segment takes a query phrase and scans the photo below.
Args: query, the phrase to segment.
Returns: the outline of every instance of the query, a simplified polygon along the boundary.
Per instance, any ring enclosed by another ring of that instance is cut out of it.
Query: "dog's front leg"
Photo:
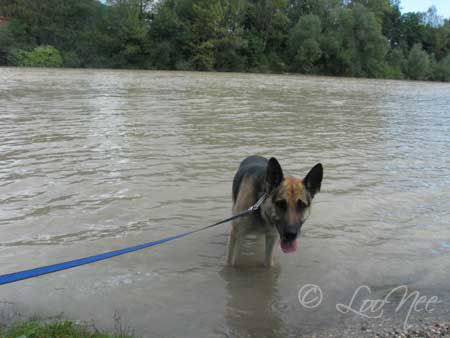
[[[265,259],[264,263],[266,267],[272,267],[274,263],[273,261],[273,257],[274,249],[278,241],[278,237],[276,233],[266,233],[265,238]]]
[[[228,245],[228,249],[227,264],[230,266],[235,266],[240,244],[239,241],[235,223],[233,223],[231,228]]]

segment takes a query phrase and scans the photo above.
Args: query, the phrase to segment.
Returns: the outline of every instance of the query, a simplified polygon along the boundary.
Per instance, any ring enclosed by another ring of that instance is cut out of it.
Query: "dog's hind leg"
[[[278,237],[276,233],[266,233],[265,238],[265,258],[264,263],[266,267],[272,267],[274,263],[273,261],[273,257],[274,249],[278,241]]]

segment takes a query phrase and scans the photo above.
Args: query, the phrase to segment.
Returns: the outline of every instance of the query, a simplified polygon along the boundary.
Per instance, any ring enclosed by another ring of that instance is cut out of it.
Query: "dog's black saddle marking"
[[[248,157],[242,161],[236,174],[233,181],[232,194],[233,202],[235,202],[237,198],[240,188],[241,184],[245,177],[251,177],[254,181],[254,201],[258,200],[265,189],[264,184],[266,175],[268,160],[262,156],[253,155]]]

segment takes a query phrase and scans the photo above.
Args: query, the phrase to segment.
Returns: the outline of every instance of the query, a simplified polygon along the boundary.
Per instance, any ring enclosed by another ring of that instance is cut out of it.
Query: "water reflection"
[[[278,288],[278,281],[281,271],[281,266],[277,265],[272,269],[267,269],[263,267],[246,266],[238,268],[232,268],[226,267],[219,273],[226,283],[227,299],[225,313],[226,328],[224,329],[227,335],[233,337],[281,337],[285,336],[285,326],[280,316],[279,310],[277,305],[280,299]]]

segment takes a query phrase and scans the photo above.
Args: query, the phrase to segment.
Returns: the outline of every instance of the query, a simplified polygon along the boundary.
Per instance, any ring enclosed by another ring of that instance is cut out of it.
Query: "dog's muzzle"
[[[296,239],[297,239],[298,236],[300,232],[300,228],[298,231],[294,232],[286,232],[282,238],[282,240],[288,241],[292,241]]]
[[[280,240],[281,238],[280,244],[281,248],[284,253],[291,253],[296,251],[297,247],[297,239],[301,232],[301,225],[303,224],[297,224],[293,225],[290,225],[286,226],[280,234]]]

